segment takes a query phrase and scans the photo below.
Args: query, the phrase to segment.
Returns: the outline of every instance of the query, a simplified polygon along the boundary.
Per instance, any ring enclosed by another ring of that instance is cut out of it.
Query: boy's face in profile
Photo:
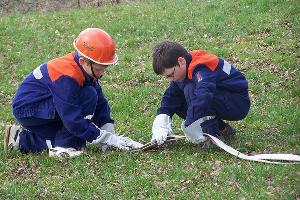
[[[171,68],[166,68],[163,73],[162,75],[169,81],[180,82],[184,80],[186,76],[186,62],[184,58],[183,57],[179,57],[178,60],[178,65],[175,66]]]
[[[85,71],[86,71],[89,76],[95,79],[100,79],[105,73],[108,66],[95,63],[90,63],[86,62],[82,57],[79,60],[79,62],[82,66]],[[93,67],[93,72],[92,70]]]

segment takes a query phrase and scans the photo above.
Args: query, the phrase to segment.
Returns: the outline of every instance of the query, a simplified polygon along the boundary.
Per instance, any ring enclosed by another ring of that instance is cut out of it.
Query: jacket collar
[[[83,68],[81,64],[79,63],[79,59],[80,57],[78,53],[76,51],[75,53],[74,60],[80,68],[83,73],[85,78],[84,85],[93,85],[93,81],[94,81],[87,73]]]

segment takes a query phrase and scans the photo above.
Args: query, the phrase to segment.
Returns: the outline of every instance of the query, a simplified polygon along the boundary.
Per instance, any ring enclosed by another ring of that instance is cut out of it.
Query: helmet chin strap
[[[90,61],[89,63],[92,73],[94,79],[96,79],[96,80],[101,78],[103,76],[101,75],[98,79],[96,76],[93,69],[93,64],[92,66],[93,62]]]

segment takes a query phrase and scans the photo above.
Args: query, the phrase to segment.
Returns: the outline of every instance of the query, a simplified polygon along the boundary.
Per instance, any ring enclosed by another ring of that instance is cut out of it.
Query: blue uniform
[[[23,132],[20,135],[20,150],[23,152],[39,152],[48,148],[50,142],[52,146],[69,147],[78,149],[84,147],[87,141],[91,142],[99,136],[99,130],[95,125],[99,127],[105,124],[114,122],[110,116],[110,107],[103,93],[98,81],[91,79],[79,63],[79,55],[73,52],[65,56],[50,61],[41,65],[26,77],[19,87],[12,104],[13,109],[13,113],[16,118],[24,128]]]
[[[210,118],[207,116],[214,116],[214,118],[203,122],[201,125],[203,132],[211,134],[215,134],[226,126],[223,120],[232,120],[234,121],[243,119],[247,115],[250,108],[250,102],[248,94],[248,83],[242,73],[226,61],[205,51],[199,50],[189,52],[188,56],[185,57],[187,65],[187,72],[185,80],[181,82],[171,82],[164,94],[161,103],[161,105],[158,110],[158,114],[166,114],[172,117],[175,113],[176,114],[185,120],[185,126],[188,126],[200,118]]]

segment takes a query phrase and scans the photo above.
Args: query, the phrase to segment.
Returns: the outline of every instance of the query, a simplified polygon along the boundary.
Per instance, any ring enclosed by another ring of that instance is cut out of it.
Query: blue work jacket
[[[213,110],[212,106],[213,98],[217,91],[225,90],[229,92],[248,95],[248,82],[242,73],[226,61],[214,55],[202,50],[196,50],[190,52],[185,58],[187,66],[187,71],[185,79],[181,82],[171,82],[169,86],[166,90],[162,98],[161,104],[158,110],[158,114],[166,114],[172,117],[175,114],[181,113],[181,117],[185,118],[185,125],[188,126],[200,118],[213,115],[212,110]],[[193,82],[195,89],[192,94],[184,94],[184,88]],[[191,100],[189,104],[186,101],[185,95],[189,95]],[[181,110],[185,108],[185,112]]]
[[[110,108],[108,103],[97,80],[90,78],[79,63],[79,57],[77,53],[72,52],[65,56],[51,60],[48,62],[41,65],[28,75],[23,81],[19,87],[12,103],[13,113],[17,119],[32,117],[46,119],[54,119],[56,114],[58,114],[63,124],[70,133],[74,135],[90,142],[98,137],[100,133],[98,128],[93,124],[95,124],[99,127],[107,123],[114,123],[110,116]],[[82,102],[79,101],[79,97],[81,90],[85,87],[94,87],[98,97],[90,97],[93,98],[98,98],[96,108],[92,118],[93,123],[82,115]]]

